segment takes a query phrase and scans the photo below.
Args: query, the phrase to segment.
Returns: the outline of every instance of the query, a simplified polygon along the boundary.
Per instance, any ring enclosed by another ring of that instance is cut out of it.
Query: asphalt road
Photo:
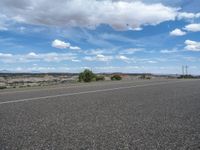
[[[200,80],[151,80],[147,81],[126,81],[102,83],[96,83],[57,87],[49,87],[38,89],[12,90],[0,91],[0,150],[42,150],[46,149],[55,150],[125,150],[131,150],[135,149],[140,150],[196,150],[200,149]]]

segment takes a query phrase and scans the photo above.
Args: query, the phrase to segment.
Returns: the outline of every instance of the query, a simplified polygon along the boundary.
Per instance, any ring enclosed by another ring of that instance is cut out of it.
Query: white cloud
[[[176,49],[169,50],[167,49],[163,49],[165,50],[161,50],[160,53],[167,54],[175,53],[179,51]]]
[[[92,69],[96,71],[94,72],[104,72],[108,73],[117,72],[129,73],[133,73],[140,72],[140,73],[144,71],[140,71],[143,69],[143,66],[122,66],[124,67],[116,66],[101,66],[99,67],[95,67]]]
[[[72,50],[81,50],[81,48],[77,46],[71,46],[71,44],[57,39],[56,38],[53,42],[52,40],[52,47],[62,49],[67,49],[68,48]]]
[[[153,64],[157,63],[157,61],[150,60],[146,62]]]
[[[186,40],[185,43],[186,44],[185,49],[191,51],[200,51],[200,42],[198,42],[190,40]]]
[[[0,58],[9,58],[13,56],[14,55],[10,54],[0,53]]]
[[[91,61],[100,61],[105,62],[110,61],[114,58],[111,56],[107,56],[100,54],[95,55],[97,56],[88,56],[84,57],[84,60]]]
[[[174,20],[176,19],[178,9],[166,6],[160,3],[146,4],[141,1],[117,1],[105,0],[101,1],[97,0],[59,0],[59,2],[52,0],[28,0],[16,1],[0,0],[0,13],[5,14],[7,17],[19,22],[24,22],[30,24],[42,25],[53,26],[68,26],[79,27],[94,28],[101,24],[107,24],[117,30],[141,30],[141,27],[145,25],[155,25],[165,21]]]
[[[7,63],[12,62],[13,55],[12,54],[0,53],[0,61],[7,62]]]
[[[142,48],[130,48],[122,50],[118,53],[123,54],[125,54],[130,55],[140,51],[144,51],[143,50]]]
[[[6,16],[1,14],[0,15],[0,31],[4,31],[8,30],[8,28],[6,24],[7,20]]]
[[[70,72],[70,71],[74,69],[72,68],[70,68],[66,66],[61,66],[57,67],[51,66],[35,66],[31,67],[22,67],[10,68],[9,71],[14,72],[24,73],[25,72],[34,72],[43,73],[47,73],[54,72],[52,73],[59,72]]]
[[[34,57],[34,58],[38,56],[36,53],[32,52],[31,52],[26,56]]]
[[[84,60],[89,61],[95,61],[96,59],[96,57],[86,56],[85,55]]]
[[[92,55],[105,54],[112,54],[113,53],[115,49],[108,49],[110,50],[106,49],[93,49],[89,50],[86,50],[83,52],[87,55]]]
[[[81,48],[77,46],[70,46],[70,49],[75,50],[80,50]]]
[[[173,74],[180,73],[177,71],[181,70],[179,68],[179,66],[159,66],[161,65],[156,66],[152,65],[148,66],[135,65],[132,65],[128,66],[105,66],[92,68],[96,71],[94,72],[105,72],[110,73],[115,72],[132,73],[148,73],[163,74],[167,74],[171,73]]]
[[[132,28],[134,29],[130,28],[130,30],[136,31],[140,31],[144,29],[140,27],[136,27],[138,28]]]
[[[199,18],[200,17],[200,13],[196,13],[195,15],[195,13],[182,12],[178,13],[178,17],[177,15],[178,19],[192,19]]]
[[[81,62],[81,60],[77,59],[72,59],[72,62]]]
[[[99,53],[96,57],[97,60],[100,61],[109,61],[113,59],[113,57],[111,56],[107,56],[100,54]]]
[[[0,31],[7,31],[8,29],[5,25],[0,22]]]
[[[121,60],[127,63],[130,63],[131,59],[123,55],[120,55],[115,57],[119,60]]]
[[[171,34],[169,35],[174,36],[182,36],[186,34],[187,33],[177,28],[169,33]]]
[[[125,56],[121,55],[118,57],[118,58],[122,60],[129,60],[129,58]]]
[[[53,62],[70,61],[76,61],[77,59],[76,54],[70,53],[39,53],[37,54],[33,52],[31,52],[27,54],[10,54],[0,53],[0,60],[1,62],[10,63],[20,63],[35,62],[42,61],[49,62]]]
[[[148,25],[156,25],[163,22],[168,21],[172,21],[178,19],[195,19],[200,18],[200,13],[181,12],[181,9],[165,5],[158,1],[151,4],[147,1],[137,0],[133,1],[129,0],[60,0],[57,2],[53,0],[17,0],[14,2],[10,0],[0,0],[0,30],[8,30],[10,22],[15,22],[31,24],[36,25],[40,25],[62,27],[68,26],[75,27],[84,27],[93,29],[102,24],[107,24],[117,30],[133,30],[138,31],[142,30],[142,27]]]
[[[52,42],[52,47],[58,48],[61,49],[65,49],[70,47],[70,43],[67,43],[63,41],[57,39]]]
[[[186,26],[185,27],[184,29],[188,31],[195,32],[196,32],[200,31],[200,24],[190,24]]]

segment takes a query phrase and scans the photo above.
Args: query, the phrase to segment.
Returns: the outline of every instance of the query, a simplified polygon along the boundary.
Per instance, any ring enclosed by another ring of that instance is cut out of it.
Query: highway
[[[105,82],[100,82],[85,84],[77,84],[65,86],[60,86],[40,88],[1,90],[0,93],[0,150],[94,150],[173,150],[196,150],[200,149],[200,80],[180,80],[172,79],[170,80],[149,80],[127,81]]]

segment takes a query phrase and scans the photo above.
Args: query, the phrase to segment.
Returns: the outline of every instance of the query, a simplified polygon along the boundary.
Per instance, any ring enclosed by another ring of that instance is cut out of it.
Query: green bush
[[[111,80],[122,80],[122,77],[119,75],[113,75],[112,77],[111,75]]]
[[[105,77],[101,75],[97,76],[96,77],[96,81],[104,81],[105,79]]]
[[[91,71],[87,69],[84,70],[84,71],[79,74],[79,82],[90,82],[94,80],[95,80],[95,74]]]

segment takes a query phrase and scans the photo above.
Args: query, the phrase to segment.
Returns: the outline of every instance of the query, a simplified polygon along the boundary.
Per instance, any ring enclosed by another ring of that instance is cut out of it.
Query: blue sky
[[[86,68],[92,69],[95,72],[116,72],[139,73],[180,74],[182,65],[188,65],[190,74],[200,74],[200,0],[179,0],[175,1],[169,0],[76,0],[59,0],[55,1],[51,0],[0,0],[0,70],[8,70],[14,72],[79,72]]]

